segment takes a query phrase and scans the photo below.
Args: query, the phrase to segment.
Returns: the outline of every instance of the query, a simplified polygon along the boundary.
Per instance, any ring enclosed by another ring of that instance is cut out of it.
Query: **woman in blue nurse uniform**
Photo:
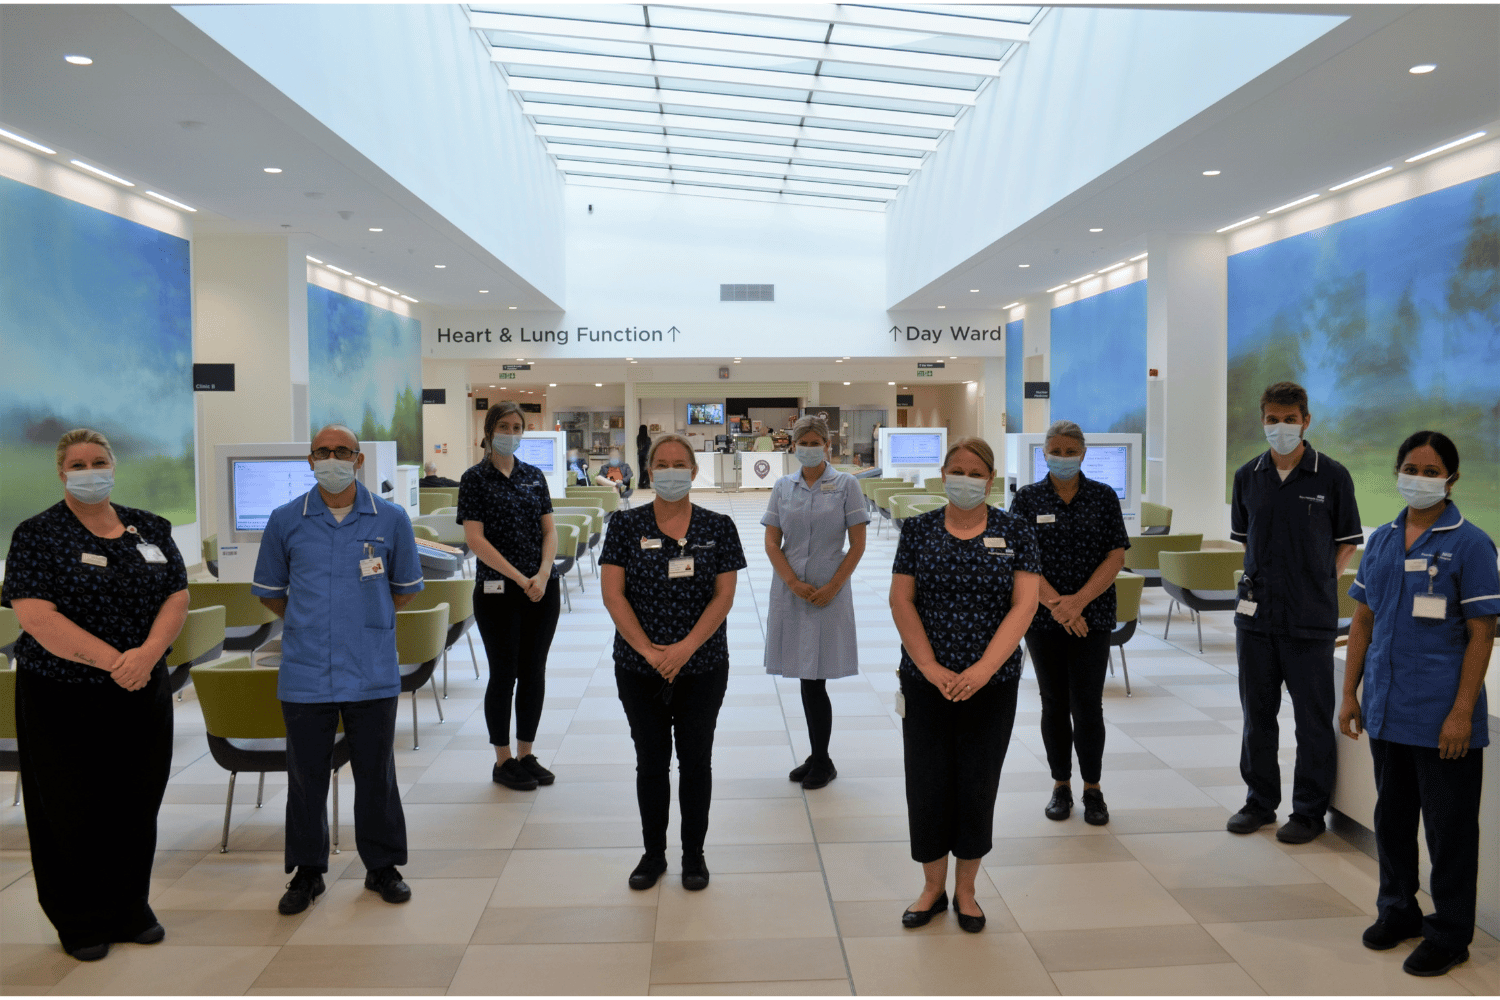
[[[1404,962],[1404,971],[1417,976],[1439,976],[1468,959],[1475,921],[1483,747],[1489,745],[1484,679],[1500,610],[1500,576],[1495,545],[1484,532],[1467,521],[1448,496],[1459,477],[1459,454],[1451,440],[1439,432],[1419,431],[1402,443],[1397,456],[1397,488],[1409,506],[1392,523],[1372,532],[1350,595],[1361,602],[1351,626],[1339,724],[1344,735],[1357,739],[1362,728],[1369,733],[1378,795],[1374,818],[1379,864],[1378,920],[1362,935],[1366,947],[1384,951],[1413,936],[1424,938]],[[1420,814],[1432,863],[1431,887],[1435,912],[1423,917],[1416,898],[1419,882],[1416,834]],[[1363,704],[1356,692],[1363,677]]]

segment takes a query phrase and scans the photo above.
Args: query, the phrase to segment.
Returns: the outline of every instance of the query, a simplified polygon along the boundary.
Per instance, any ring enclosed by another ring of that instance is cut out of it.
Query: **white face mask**
[[[944,479],[945,493],[949,501],[962,510],[971,510],[984,502],[987,496],[987,480],[966,476],[949,474]]]
[[[355,476],[355,468],[353,460],[328,459],[314,460],[313,471],[320,486],[330,494],[340,494],[353,483]]]
[[[497,454],[504,456],[511,456],[518,450],[522,435],[518,434],[513,435],[496,433],[491,436],[491,450]]]
[[[823,446],[797,446],[795,452],[798,462],[804,467],[815,467],[823,463],[825,459],[825,452]]]
[[[1299,424],[1276,423],[1265,425],[1264,432],[1267,440],[1273,450],[1280,455],[1289,455],[1301,445],[1303,426]]]
[[[1397,490],[1412,509],[1425,510],[1446,499],[1449,480],[1411,475],[1402,473],[1397,475]]]
[[[650,471],[651,483],[658,497],[669,502],[675,502],[687,496],[690,490],[692,481],[692,471],[688,469],[663,468]]]
[[[107,499],[111,492],[114,482],[113,468],[105,469],[67,470],[66,475],[65,491],[81,502],[88,504],[100,503]]]

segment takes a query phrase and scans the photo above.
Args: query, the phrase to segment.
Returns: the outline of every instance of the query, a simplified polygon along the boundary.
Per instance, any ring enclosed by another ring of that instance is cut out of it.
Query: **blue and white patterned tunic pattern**
[[[946,506],[904,520],[892,573],[915,577],[915,607],[938,664],[959,673],[980,660],[1011,607],[1015,572],[1042,573],[1041,555],[1032,526],[998,508],[990,507],[984,533],[971,539],[958,539],[946,529]],[[1019,646],[989,681],[994,684],[1020,676],[1023,655]],[[907,678],[928,683],[903,646],[899,670]]]
[[[776,482],[761,523],[782,530],[782,550],[797,578],[818,588],[829,582],[844,559],[847,528],[870,521],[858,480],[825,462],[823,473],[809,486],[800,469]],[[857,674],[858,665],[855,619],[851,589],[845,585],[829,604],[820,608],[794,595],[778,576],[771,582],[764,664],[769,673],[800,679],[830,679]]]
[[[1130,548],[1120,502],[1112,486],[1086,478],[1080,471],[1077,493],[1070,502],[1062,501],[1050,476],[1019,489],[1009,511],[1033,527],[1042,553],[1043,575],[1061,595],[1071,595],[1082,589],[1111,550]],[[1112,632],[1116,624],[1116,590],[1113,583],[1083,609],[1083,618],[1090,631]],[[1039,632],[1065,633],[1046,606],[1040,603],[1031,627]]]

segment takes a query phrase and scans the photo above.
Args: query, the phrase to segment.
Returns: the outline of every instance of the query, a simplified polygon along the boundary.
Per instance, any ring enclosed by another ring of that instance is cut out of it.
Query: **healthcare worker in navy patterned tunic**
[[[761,522],[765,527],[765,549],[777,578],[772,585],[766,624],[765,667],[769,673],[799,680],[812,754],[788,776],[808,790],[825,787],[838,774],[829,753],[833,714],[826,681],[858,673],[857,637],[852,595],[847,585],[865,550],[866,525],[870,518],[857,479],[834,469],[829,461],[830,432],[826,421],[816,416],[803,416],[791,430],[800,470],[777,480]]]
[[[356,843],[367,872],[364,885],[390,903],[406,902],[411,893],[396,867],[407,862],[407,837],[392,755],[400,678],[395,638],[395,612],[424,587],[411,523],[403,509],[374,495],[354,477],[364,461],[356,435],[344,425],[328,425],[312,439],[309,458],[318,486],[272,513],[263,534],[251,590],[267,608],[285,619],[278,687],[287,732],[288,794],[285,842],[286,872],[296,872],[277,908],[285,915],[301,912],[323,891],[329,851],[326,804],[336,732],[342,719],[355,786]]]
[[[904,520],[893,569],[890,602],[903,647],[900,664],[905,778],[912,858],[922,864],[925,886],[916,903],[902,914],[903,927],[922,927],[949,905],[946,884],[949,854],[957,858],[953,902],[961,929],[978,933],[986,920],[975,899],[975,881],[982,859],[993,847],[993,814],[1000,775],[1015,716],[1022,656],[1019,645],[1037,610],[1042,562],[1032,526],[985,502],[995,475],[993,451],[981,438],[964,438],[951,445],[942,467],[948,505]]]
[[[628,880],[634,890],[650,889],[667,869],[666,853],[670,803],[670,768],[674,738],[678,756],[683,888],[693,891],[705,889],[711,877],[703,853],[709,820],[714,730],[727,686],[729,665],[725,620],[733,602],[738,571],[747,565],[732,518],[691,504],[689,493],[697,465],[689,441],[673,433],[654,442],[647,464],[656,494],[653,503],[614,513],[601,554],[603,601],[615,624],[614,659],[618,694],[628,720],[636,753],[637,793],[645,852]]]
[[[1383,951],[1417,935],[1424,939],[1405,960],[1404,970],[1418,976],[1438,976],[1466,960],[1474,932],[1484,748],[1489,742],[1484,682],[1500,611],[1500,576],[1495,543],[1480,529],[1466,520],[1449,495],[1459,476],[1459,454],[1451,440],[1439,432],[1419,431],[1401,444],[1396,458],[1397,488],[1408,505],[1393,522],[1373,531],[1350,594],[1360,602],[1351,626],[1339,724],[1343,734],[1357,740],[1362,729],[1368,732],[1378,795],[1374,818],[1380,878],[1377,922],[1363,933],[1365,946]],[[1417,831],[1420,814],[1432,864],[1430,887],[1435,910],[1424,918],[1416,898],[1419,887]]]
[[[173,744],[173,714],[164,656],[187,618],[188,596],[185,567],[166,518],[109,502],[116,464],[108,441],[96,431],[78,428],[63,435],[57,447],[57,469],[66,491],[62,501],[22,522],[13,532],[0,603],[13,608],[22,631],[14,646],[17,746],[32,869],[38,900],[67,953],[81,961],[101,960],[115,942],[156,943],[166,935],[148,903],[159,811],[170,772]]]

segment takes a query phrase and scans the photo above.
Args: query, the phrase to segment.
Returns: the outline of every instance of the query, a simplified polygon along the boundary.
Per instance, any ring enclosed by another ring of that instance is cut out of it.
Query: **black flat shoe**
[[[1109,821],[1109,813],[1100,789],[1086,789],[1082,793],[1085,822],[1091,825],[1098,826],[1106,825]]]
[[[664,856],[645,853],[629,877],[629,884],[631,889],[641,891],[649,889],[654,886],[667,869],[667,863]]]
[[[1321,820],[1311,821],[1303,817],[1293,814],[1276,832],[1276,839],[1281,842],[1292,844],[1302,844],[1310,842],[1324,832],[1325,826]]]
[[[789,775],[789,780],[795,783],[801,783],[806,777],[813,765],[813,757],[809,756],[802,764],[790,770]]]
[[[838,772],[832,761],[828,760],[814,762],[811,768],[802,781],[802,787],[806,790],[813,790],[822,788],[837,777]]]
[[[111,945],[107,942],[78,948],[67,952],[70,956],[81,962],[91,962],[101,960],[108,955]]]
[[[397,868],[392,866],[367,871],[365,882],[365,889],[379,893],[384,902],[395,904],[404,903],[411,899],[411,889],[401,876]]]
[[[1274,811],[1262,809],[1248,802],[1226,822],[1226,829],[1232,833],[1242,835],[1254,833],[1263,826],[1276,821],[1276,815]]]
[[[145,945],[158,943],[164,939],[166,933],[164,928],[159,922],[154,924],[149,928],[143,931],[132,939],[134,943]]]
[[[945,889],[930,909],[919,911],[908,909],[904,911],[901,917],[902,926],[906,928],[918,928],[926,925],[937,915],[943,912],[948,908],[949,898]]]
[[[506,759],[503,763],[495,764],[492,769],[492,781],[514,790],[525,791],[535,790],[538,786],[538,779],[526,770],[514,757]]]
[[[983,930],[986,922],[986,917],[982,910],[978,916],[967,915],[960,911],[958,898],[954,897],[953,902],[953,907],[960,928],[969,933],[977,933]]]
[[[709,885],[710,877],[703,854],[699,854],[683,857],[682,886],[689,891],[701,891]]]
[[[1455,967],[1467,961],[1470,957],[1468,949],[1453,950],[1442,947],[1429,940],[1425,940],[1412,951],[1403,964],[1403,971],[1411,975],[1421,977],[1435,977],[1445,974]]]
[[[1056,821],[1062,821],[1069,818],[1073,804],[1073,798],[1070,786],[1062,785],[1055,787],[1051,798],[1045,809],[1045,814],[1048,819]]]
[[[541,765],[533,753],[519,759],[519,766],[541,786],[551,786],[554,782],[557,775]]]
[[[321,873],[299,867],[291,880],[286,886],[286,891],[278,903],[278,911],[283,915],[293,915],[306,910],[313,900],[325,891],[325,883]]]
[[[1365,930],[1362,936],[1363,945],[1372,950],[1382,951],[1391,949],[1408,939],[1421,936],[1420,926],[1407,930],[1392,925],[1383,920],[1379,920]]]

